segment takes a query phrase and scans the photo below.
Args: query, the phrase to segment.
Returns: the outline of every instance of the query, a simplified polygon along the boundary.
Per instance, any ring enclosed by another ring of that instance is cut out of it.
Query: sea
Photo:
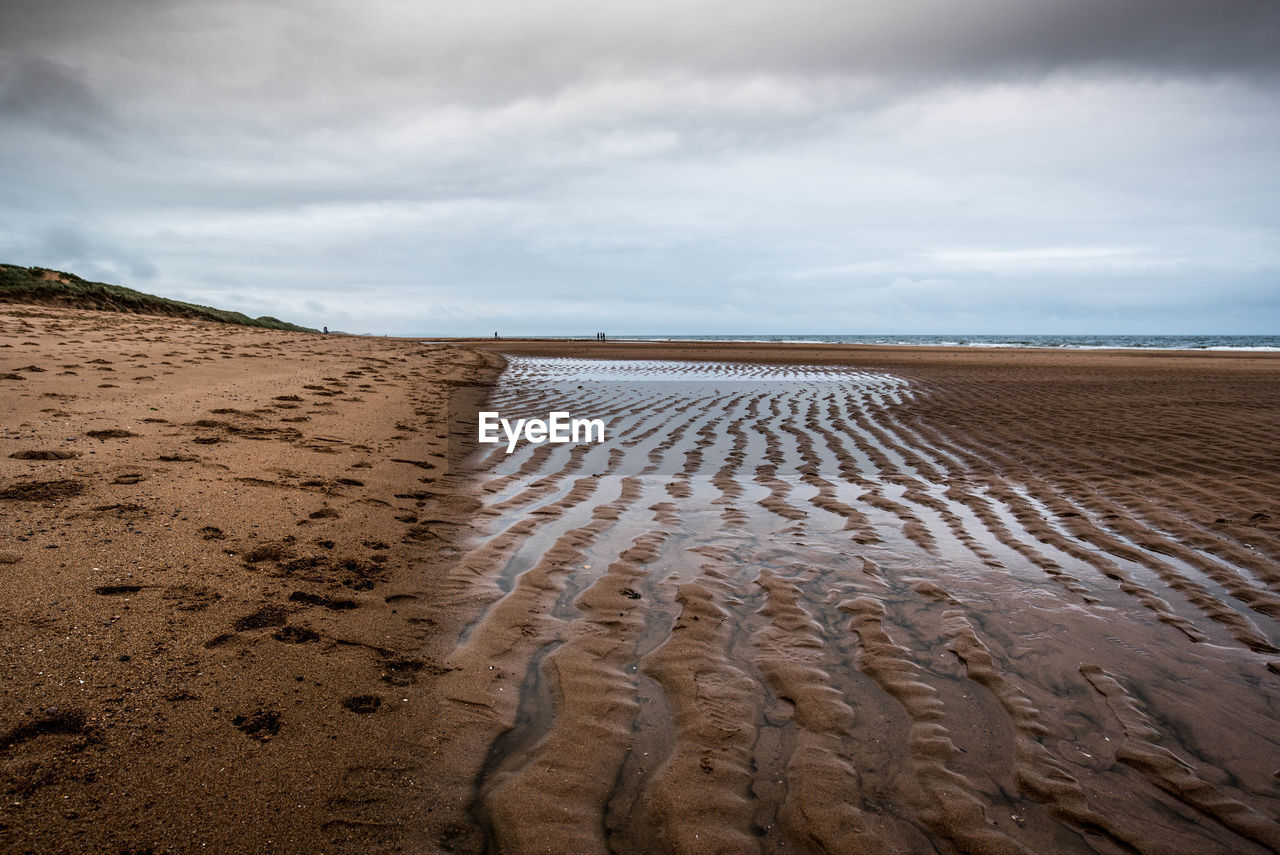
[[[1280,351],[1280,335],[941,335],[904,334],[900,335],[837,334],[785,335],[694,335],[610,334],[612,340],[742,342],[788,342],[793,343],[922,346],[1095,349],[1147,349],[1237,351]]]

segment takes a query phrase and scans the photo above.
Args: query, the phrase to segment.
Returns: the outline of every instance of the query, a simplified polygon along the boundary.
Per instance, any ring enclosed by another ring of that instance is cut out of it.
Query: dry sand
[[[421,653],[436,624],[421,591],[471,507],[450,486],[449,467],[472,430],[475,401],[495,375],[500,360],[473,352],[403,341],[295,334],[160,318],[37,307],[0,306],[0,578],[0,851],[11,852],[360,852],[398,841],[432,805],[419,797],[427,749],[413,738],[428,708],[420,682],[441,668]],[[451,439],[449,412],[467,421]]]
[[[514,357],[487,405],[515,417],[561,409],[609,421],[607,444],[472,450],[476,408],[500,361],[473,349],[410,341],[306,336],[65,310],[1,309],[0,567],[9,595],[1,616],[0,847],[7,851],[334,851],[1257,852],[1280,850],[1280,760],[1275,723],[1280,681],[1280,359],[1267,355],[620,343],[472,342]]]

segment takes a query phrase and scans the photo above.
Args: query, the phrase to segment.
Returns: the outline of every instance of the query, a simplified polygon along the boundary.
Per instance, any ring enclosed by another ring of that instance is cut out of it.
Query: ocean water
[[[880,345],[1004,347],[1015,348],[1218,350],[1261,351],[1280,351],[1280,335],[917,335],[913,334],[893,335],[663,335],[643,334],[639,335],[610,335],[611,340],[626,339],[658,341],[788,342],[799,343],[838,343]]]

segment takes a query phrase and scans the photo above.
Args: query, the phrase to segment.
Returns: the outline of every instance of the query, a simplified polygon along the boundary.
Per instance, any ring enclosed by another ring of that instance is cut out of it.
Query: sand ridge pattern
[[[428,845],[459,851],[548,852],[1267,852],[1280,847],[1280,747],[1274,721],[1280,690],[1280,561],[1278,428],[1273,381],[1243,374],[1234,381],[1257,406],[1232,409],[1229,378],[1144,368],[1084,381],[1054,365],[1000,375],[974,365],[935,370],[513,356],[486,407],[514,419],[560,410],[606,421],[608,442],[598,445],[526,445],[483,452],[477,464],[484,533],[460,556],[440,592],[466,618],[439,682],[438,767],[459,793]],[[1168,415],[1200,408],[1214,423],[1168,420]]]

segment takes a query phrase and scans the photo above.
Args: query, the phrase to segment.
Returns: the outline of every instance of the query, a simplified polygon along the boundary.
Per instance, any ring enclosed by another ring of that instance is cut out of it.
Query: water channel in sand
[[[604,444],[493,447],[480,465],[488,534],[463,556],[449,583],[459,602],[486,604],[454,650],[444,694],[472,716],[488,747],[475,761],[474,816],[500,851],[938,851],[1261,852],[1280,849],[1276,676],[1266,668],[1280,642],[1278,568],[1265,559],[1234,561],[1239,545],[1188,537],[1184,523],[1001,473],[1001,451],[899,415],[904,405],[930,393],[896,377],[841,368],[513,357],[488,406],[510,420],[562,411],[607,422]]]

